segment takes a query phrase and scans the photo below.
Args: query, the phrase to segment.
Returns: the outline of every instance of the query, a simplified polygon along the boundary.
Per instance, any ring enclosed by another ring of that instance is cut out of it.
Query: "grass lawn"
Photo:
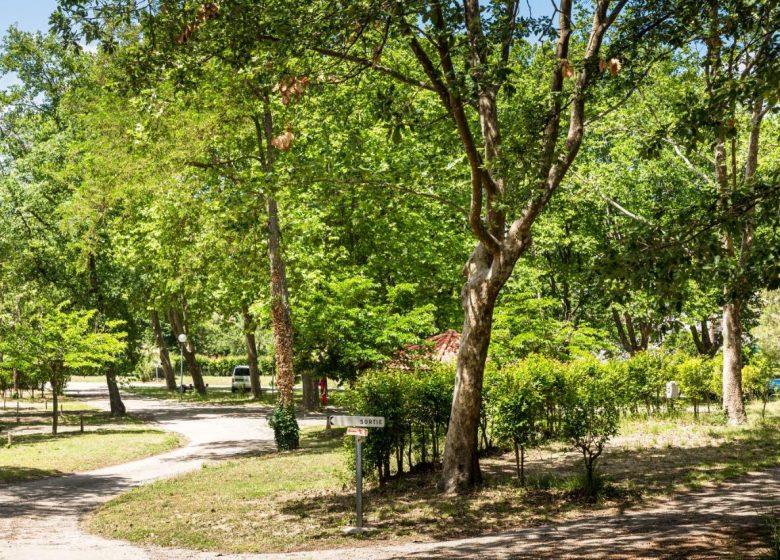
[[[727,427],[716,412],[697,421],[687,416],[672,419],[632,417],[623,421],[621,433],[606,450],[600,466],[608,486],[596,504],[581,499],[579,489],[580,458],[559,442],[531,451],[528,462],[529,484],[525,489],[516,485],[512,453],[497,453],[482,459],[485,486],[464,497],[444,497],[435,492],[436,472],[421,472],[393,481],[382,488],[369,484],[365,496],[366,522],[378,530],[370,536],[371,542],[430,540],[471,536],[582,515],[589,510],[625,507],[644,498],[732,477],[763,467],[780,464],[780,403],[772,403],[763,423],[755,407],[751,407],[751,424],[738,428]],[[353,522],[354,495],[343,449],[342,430],[304,431],[303,450],[230,461],[173,479],[138,488],[105,504],[87,521],[90,529],[106,536],[151,544],[230,552],[286,551],[355,544],[355,537],[345,537],[339,529]]]
[[[250,392],[240,392],[232,393],[229,388],[210,386],[206,394],[202,396],[195,391],[188,391],[181,396],[178,392],[168,391],[164,386],[142,385],[135,384],[129,387],[124,388],[125,391],[141,396],[160,399],[180,400],[188,402],[206,402],[216,404],[249,404],[253,403],[268,404],[272,404],[276,402],[276,394],[274,394],[264,392],[259,400],[254,400]]]
[[[181,442],[178,435],[155,430],[139,429],[122,429],[64,433],[54,436],[48,434],[36,434],[22,435],[15,438],[11,446],[0,446],[0,483],[35,479],[95,469],[115,464],[119,464],[166,451],[178,446]]]

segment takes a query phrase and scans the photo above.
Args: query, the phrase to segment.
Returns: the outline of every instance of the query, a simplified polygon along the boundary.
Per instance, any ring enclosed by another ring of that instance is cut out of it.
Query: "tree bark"
[[[201,370],[196,357],[196,348],[191,336],[187,335],[187,340],[182,349],[184,359],[187,364],[187,368],[192,378],[194,387],[200,395],[206,395],[206,389]],[[186,334],[186,326],[184,323],[183,317],[180,311],[176,309],[172,309],[170,313],[171,324],[178,340],[179,334]]]
[[[167,346],[165,342],[157,310],[152,310],[150,313],[151,322],[156,343],[158,348],[161,366],[163,370],[167,389],[171,391],[176,391],[177,385],[176,376],[171,363]]]
[[[439,484],[439,490],[450,493],[481,483],[482,478],[478,458],[478,438],[484,369],[490,338],[494,306],[498,293],[498,286],[492,286],[486,277],[490,269],[488,255],[481,244],[470,260],[471,274],[463,289],[461,296],[464,312],[464,321],[457,363],[456,380],[449,426],[446,436],[442,475]]]
[[[106,377],[109,394],[110,408],[111,412],[110,413],[112,417],[120,417],[126,415],[126,408],[121,398],[121,396],[116,379],[116,374],[112,365],[108,365],[106,372]]]
[[[14,395],[19,395],[20,391],[20,373],[18,369],[19,368],[13,368],[13,387]]]
[[[723,305],[723,376],[722,380],[723,388],[723,407],[730,425],[744,424],[747,420],[742,391],[741,369],[742,371],[741,348],[741,304],[738,300]]]
[[[307,374],[302,374],[303,396],[303,402],[304,406],[307,411],[314,411],[318,410],[320,405],[319,398],[319,385],[317,377]]]
[[[278,219],[278,207],[274,198],[268,197],[268,208],[269,254],[271,278],[271,312],[273,334],[275,349],[276,377],[279,394],[279,402],[286,407],[294,407],[294,396],[293,333],[286,278],[285,269],[280,247],[281,235]]]
[[[247,359],[250,375],[250,382],[253,398],[257,399],[261,397],[261,389],[255,333],[256,325],[254,318],[250,312],[248,307],[245,303],[242,307],[242,311],[244,323],[245,340],[247,352]]]
[[[51,377],[50,382],[52,389],[52,434],[57,436],[58,430],[58,399],[57,378],[58,374],[56,374]]]

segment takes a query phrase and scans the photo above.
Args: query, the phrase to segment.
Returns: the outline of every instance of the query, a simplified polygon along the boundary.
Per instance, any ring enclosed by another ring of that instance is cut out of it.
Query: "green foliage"
[[[295,416],[295,412],[294,408],[277,404],[272,415],[269,419],[269,425],[274,431],[274,436],[278,451],[284,451],[298,449],[300,442],[300,436],[299,427]]]
[[[613,384],[616,395],[619,399],[621,406],[636,411],[639,406],[644,406],[647,412],[659,411],[665,395],[665,385],[671,378],[667,364],[670,358],[661,351],[645,351],[638,353],[626,360],[613,360],[608,367],[609,371],[608,376]]]
[[[95,310],[69,310],[67,301],[56,306],[45,302],[38,307],[30,309],[21,322],[3,325],[3,336],[0,346],[4,359],[0,364],[3,369],[26,369],[39,372],[43,379],[51,383],[53,390],[60,391],[68,376],[77,371],[94,370],[117,360],[119,354],[124,350],[126,333],[117,330],[122,324],[116,321],[98,322]]]
[[[364,444],[365,453],[364,468],[367,472],[376,472],[381,483],[391,477],[391,459],[395,462],[396,472],[402,472],[405,460],[412,469],[415,454],[419,464],[427,465],[429,461],[437,462],[440,451],[440,439],[445,433],[451,407],[454,379],[454,373],[451,367],[441,364],[418,363],[413,370],[371,370],[362,375],[344,399],[351,414],[385,417],[385,428],[370,429]]]
[[[713,364],[711,360],[695,357],[697,358],[688,358],[677,366],[677,374],[676,378],[680,385],[682,396],[691,401],[694,408],[694,414],[698,419],[699,404],[708,399],[712,383]]]
[[[491,377],[491,389],[490,410],[492,434],[500,441],[511,443],[515,449],[517,464],[517,474],[521,484],[525,483],[523,459],[525,450],[536,445],[543,436],[544,402],[539,381],[533,375],[538,372],[533,368],[517,367],[504,369],[499,376]]]
[[[605,367],[597,361],[590,359],[585,359],[572,363],[569,368],[567,404],[564,410],[562,433],[572,445],[581,452],[586,471],[586,490],[591,497],[596,490],[594,473],[596,460],[602,453],[606,442],[618,433],[619,417],[619,409],[614,388],[605,374]]]
[[[247,364],[247,355],[237,355],[219,356],[211,357],[197,354],[196,359],[204,375],[219,376],[231,376],[235,366],[243,365]],[[271,356],[258,356],[258,365],[260,375],[271,375],[273,366]],[[172,365],[177,373],[179,370],[181,358],[179,354],[172,354],[171,359]]]

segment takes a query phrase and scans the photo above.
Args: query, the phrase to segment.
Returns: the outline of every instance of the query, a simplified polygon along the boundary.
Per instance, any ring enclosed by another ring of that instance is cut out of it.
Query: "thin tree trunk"
[[[183,345],[182,352],[189,372],[192,378],[194,387],[200,395],[206,395],[206,389],[199,364],[197,363],[196,350],[192,337],[188,335],[187,340]],[[182,314],[178,309],[172,309],[170,312],[171,325],[177,338],[182,333],[187,334]]]
[[[258,399],[261,395],[261,385],[260,381],[255,333],[256,324],[253,317],[250,312],[248,307],[245,303],[242,307],[242,311],[244,323],[245,339],[250,377],[250,382],[253,398]]]
[[[723,386],[723,407],[730,425],[738,425],[747,422],[742,389],[741,336],[741,304],[738,300],[723,305],[723,376],[722,380]]]
[[[163,370],[166,383],[166,388],[170,391],[176,391],[177,385],[176,376],[171,363],[167,346],[165,342],[157,310],[152,310],[150,313],[151,322],[156,343],[158,348],[161,366]]]
[[[302,374],[303,402],[304,406],[307,411],[315,411],[319,409],[319,385],[317,377],[307,374]]]
[[[56,379],[58,374],[56,374],[51,377],[50,382],[52,386],[52,434],[57,436],[58,430],[58,393]]]
[[[109,394],[110,408],[112,417],[120,417],[126,415],[126,408],[121,398],[121,397],[116,379],[116,375],[112,365],[109,365],[106,370],[106,377]]]
[[[525,487],[526,480],[525,479],[524,465],[525,459],[525,447],[521,445],[520,450],[520,478],[521,486]]]
[[[268,197],[268,208],[269,254],[271,278],[271,311],[276,363],[276,376],[279,395],[279,402],[286,407],[293,407],[294,403],[293,389],[294,385],[293,342],[293,333],[286,278],[285,269],[281,253],[281,234],[278,219],[278,207],[274,198]]]
[[[20,393],[20,373],[18,369],[17,368],[13,368],[13,387],[14,395],[19,395]]]

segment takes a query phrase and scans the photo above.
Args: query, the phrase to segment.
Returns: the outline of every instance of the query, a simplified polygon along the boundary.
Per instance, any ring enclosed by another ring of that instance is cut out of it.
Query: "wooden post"
[[[83,433],[84,431],[84,425],[83,410],[80,414],[80,432]]]
[[[12,445],[12,434],[10,428],[7,434],[7,445],[10,446]]]
[[[19,424],[20,422],[20,413],[19,406],[19,402],[17,399],[17,408],[16,423]]]
[[[45,410],[48,410],[48,401],[45,397],[44,400]]]

